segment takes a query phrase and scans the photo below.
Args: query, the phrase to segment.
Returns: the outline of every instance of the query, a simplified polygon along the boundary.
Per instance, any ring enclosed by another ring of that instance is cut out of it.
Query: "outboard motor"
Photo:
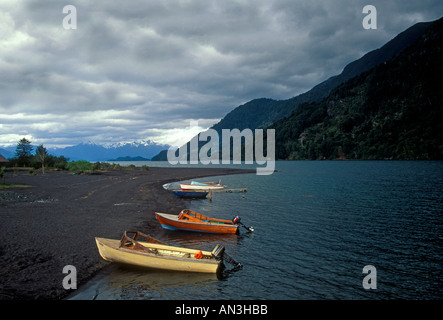
[[[243,268],[242,264],[236,261],[225,252],[225,248],[222,245],[218,244],[216,246],[211,253],[217,260],[223,260],[233,265],[234,266],[234,270],[238,270]]]
[[[254,230],[254,228],[252,226],[250,227],[245,226],[241,221],[241,218],[238,216],[237,216],[233,218],[232,221],[234,224],[238,224],[242,226],[247,230],[251,232],[255,231]]]
[[[221,260],[223,257],[223,256],[225,249],[222,245],[218,244],[216,246],[211,253],[217,260]]]
[[[234,224],[240,224],[241,222],[241,218],[238,216],[237,216],[233,218],[232,221]]]

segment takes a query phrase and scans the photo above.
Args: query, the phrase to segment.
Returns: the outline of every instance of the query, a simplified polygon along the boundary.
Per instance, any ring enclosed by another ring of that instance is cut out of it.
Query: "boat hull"
[[[219,234],[234,234],[238,233],[238,225],[232,224],[210,223],[203,223],[188,221],[179,220],[177,215],[167,214],[163,213],[155,212],[156,217],[163,228],[171,230],[180,230],[198,232],[212,233]]]
[[[96,237],[95,239],[100,254],[103,259],[108,261],[156,269],[190,272],[211,273],[218,273],[223,267],[223,263],[213,258],[209,259],[198,259],[193,256],[201,251],[199,250],[175,247],[165,245],[140,242],[143,245],[149,248],[154,249],[167,254],[156,254],[136,251],[136,250],[119,247],[121,241]],[[205,255],[211,256],[211,252],[203,251],[201,252]],[[168,251],[171,254],[168,256]]]
[[[206,198],[208,191],[190,191],[174,190],[173,192],[176,197],[181,198],[198,198],[198,199],[202,198]]]

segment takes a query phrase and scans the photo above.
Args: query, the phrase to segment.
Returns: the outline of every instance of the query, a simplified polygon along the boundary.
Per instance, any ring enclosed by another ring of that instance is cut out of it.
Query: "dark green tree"
[[[17,144],[15,155],[17,159],[18,164],[22,164],[24,166],[28,164],[32,156],[33,146],[31,145],[31,141],[27,140],[26,138],[22,138]]]

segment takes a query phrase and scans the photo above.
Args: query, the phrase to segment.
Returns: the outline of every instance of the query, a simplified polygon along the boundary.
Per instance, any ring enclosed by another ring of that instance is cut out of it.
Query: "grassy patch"
[[[24,188],[31,187],[31,185],[27,185],[13,184],[0,184],[0,190],[2,189],[13,188],[17,187],[18,188]]]

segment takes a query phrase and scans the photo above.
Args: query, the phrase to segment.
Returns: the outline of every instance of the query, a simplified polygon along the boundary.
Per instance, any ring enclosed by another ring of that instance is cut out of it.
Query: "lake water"
[[[215,275],[193,274],[127,268],[111,264],[76,292],[70,299],[277,299],[442,299],[443,225],[443,161],[295,161],[291,162],[277,162],[276,173],[266,176],[247,174],[198,179],[200,181],[221,180],[230,188],[248,187],[248,193],[215,193],[212,200],[193,200],[189,208],[213,217],[231,219],[238,214],[245,225],[252,225],[256,231],[248,233],[243,228],[240,235],[213,235],[162,230],[158,225],[149,233],[165,242],[187,247],[196,247],[211,251],[218,242],[226,247],[226,252],[243,265],[243,269],[227,274],[224,279],[218,280]],[[368,265],[374,266],[376,289],[365,289],[363,268]]]

